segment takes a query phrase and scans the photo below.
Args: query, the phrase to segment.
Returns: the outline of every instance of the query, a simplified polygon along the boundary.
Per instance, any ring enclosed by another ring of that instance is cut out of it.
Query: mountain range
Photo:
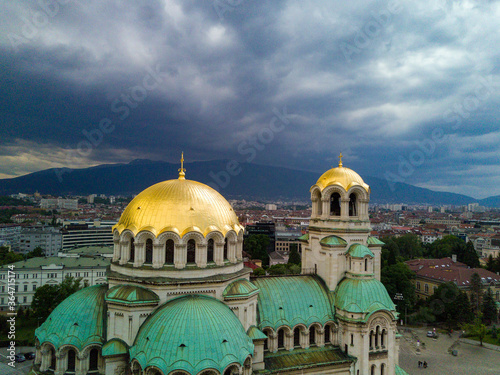
[[[158,182],[170,179],[177,178],[179,165],[165,162],[139,159],[126,164],[109,164],[81,169],[49,169],[14,178],[0,180],[0,196],[21,192],[30,194],[36,192],[57,196],[98,194],[115,195],[133,195]],[[186,164],[186,178],[198,181],[212,186],[227,198],[238,199],[247,199],[299,201],[307,202],[310,198],[309,189],[319,179],[320,173],[277,167],[223,160],[194,162]],[[463,205],[475,202],[485,206],[496,207],[500,206],[500,195],[480,200],[464,195],[444,192],[438,192],[404,183],[389,184],[386,180],[377,177],[363,176],[364,181],[371,186],[371,203],[392,203],[446,205]]]

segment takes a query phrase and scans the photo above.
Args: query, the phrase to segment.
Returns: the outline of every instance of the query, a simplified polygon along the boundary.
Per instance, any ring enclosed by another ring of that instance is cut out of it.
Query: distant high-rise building
[[[46,209],[63,209],[74,210],[78,209],[78,199],[69,199],[55,198],[53,199],[41,199],[41,203],[40,204],[41,208]]]

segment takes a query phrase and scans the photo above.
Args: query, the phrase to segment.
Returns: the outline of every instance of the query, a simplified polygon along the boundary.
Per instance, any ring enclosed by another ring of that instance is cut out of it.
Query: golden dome
[[[339,166],[331,169],[327,171],[320,177],[316,183],[316,185],[320,187],[321,191],[325,189],[328,185],[338,185],[342,187],[347,191],[353,186],[357,185],[363,187],[368,193],[370,188],[356,172],[348,168],[343,167],[342,162],[342,155],[341,153],[340,158]]]
[[[211,187],[195,181],[185,179],[182,171],[180,171],[179,178],[158,183],[146,189],[140,193],[128,204],[119,221],[113,228],[120,233],[127,229],[136,234],[143,230],[147,230],[157,236],[166,231],[171,231],[183,236],[187,233],[194,231],[205,235],[213,231],[219,231],[224,235],[231,230],[235,230],[237,234],[242,228],[233,209],[224,197]]]

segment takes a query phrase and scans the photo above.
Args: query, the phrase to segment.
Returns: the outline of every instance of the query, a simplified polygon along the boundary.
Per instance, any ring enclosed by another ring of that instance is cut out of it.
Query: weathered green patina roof
[[[397,365],[395,365],[395,375],[410,375],[400,367]]]
[[[213,369],[222,373],[227,366],[232,363],[239,363],[241,366],[249,355],[253,355],[254,347],[252,340],[247,335],[237,316],[226,305],[214,298],[200,295],[187,295],[169,301],[156,310],[142,325],[130,350],[130,358],[138,361],[143,370],[150,366],[155,366],[166,375],[175,370],[184,370],[191,374],[196,374],[205,369]]]
[[[230,298],[249,297],[259,292],[258,288],[247,279],[238,279],[228,285],[225,289],[223,293],[223,298]]]
[[[261,331],[255,326],[251,326],[247,331],[247,335],[253,340],[262,339],[267,339],[268,337]]]
[[[35,331],[35,335],[41,343],[48,342],[52,343],[56,350],[63,345],[73,345],[80,350],[90,344],[101,344],[105,341],[106,309],[104,298],[108,285],[96,285],[90,287],[84,288],[71,295],[58,305],[43,324]]]
[[[363,245],[359,244],[352,244],[349,248],[348,252],[351,257],[358,258],[363,258],[366,256],[373,258],[374,258],[374,255],[371,250],[367,247]]]
[[[343,238],[333,235],[325,237],[319,241],[321,245],[330,246],[343,246],[347,245],[347,243]]]
[[[366,313],[370,314],[376,311],[381,310],[394,311],[395,307],[386,289],[382,283],[376,279],[362,279],[344,278],[337,287],[335,293],[335,307],[348,312],[357,313]]]
[[[113,287],[107,292],[105,297],[106,301],[122,303],[129,304],[137,304],[152,303],[159,302],[159,296],[152,291],[144,287],[132,285],[118,285]]]
[[[119,355],[128,354],[129,346],[122,340],[117,338],[113,338],[104,345],[102,349],[102,356],[106,357],[107,356]]]
[[[38,257],[32,258],[25,260],[12,263],[11,265],[14,265],[16,269],[41,269],[41,267],[53,265],[58,266],[63,266],[63,268],[76,268],[99,267],[106,267],[110,265],[110,259],[106,259],[101,257],[94,258],[78,257],[80,258],[72,257],[60,257],[55,256],[51,257]],[[0,267],[6,269],[9,265],[4,265]]]
[[[307,369],[345,363],[347,369],[355,359],[352,357],[347,355],[337,347],[328,345],[322,348],[316,347],[312,347],[308,349],[295,349],[292,351],[280,351],[276,353],[266,353],[264,360],[266,369],[271,373],[282,373],[285,371]]]
[[[369,236],[367,240],[368,245],[384,245],[385,243],[374,237],[370,236]]]
[[[258,326],[261,330],[268,326],[275,329],[283,325],[292,327],[300,323],[308,326],[312,323],[317,322],[323,324],[334,319],[334,314],[331,307],[331,303],[328,292],[326,287],[320,279],[314,276],[298,276],[272,277],[264,277],[256,278],[253,282],[260,290],[258,300]]]
[[[308,241],[309,239],[309,233],[307,233],[298,238],[299,241]]]

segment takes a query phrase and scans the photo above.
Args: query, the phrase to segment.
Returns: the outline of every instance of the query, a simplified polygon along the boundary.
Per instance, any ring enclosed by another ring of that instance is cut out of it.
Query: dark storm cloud
[[[498,136],[499,64],[497,21],[500,12],[498,2],[459,1],[387,2],[276,1],[270,2],[213,0],[195,1],[88,2],[47,0],[40,2],[19,1],[2,4],[0,44],[0,144],[1,176],[13,176],[53,166],[81,167],[112,162],[127,162],[137,157],[175,161],[182,149],[190,160],[232,158],[272,164],[320,172],[336,164],[339,151],[345,154],[345,164],[363,175],[375,175],[437,189],[460,192],[480,197],[500,193],[498,182]],[[287,114],[283,129],[272,131],[276,112]]]

